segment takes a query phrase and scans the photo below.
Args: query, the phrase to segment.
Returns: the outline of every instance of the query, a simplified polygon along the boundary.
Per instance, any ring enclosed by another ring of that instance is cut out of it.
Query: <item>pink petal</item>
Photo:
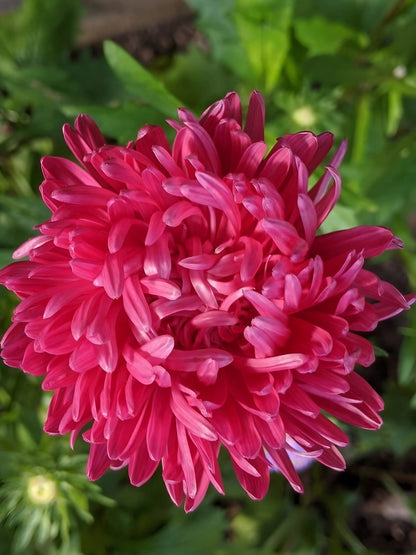
[[[250,97],[245,127],[244,130],[251,138],[253,142],[264,141],[265,106],[264,99],[260,93],[254,90]]]
[[[199,413],[195,410],[186,402],[185,397],[181,394],[177,388],[172,388],[170,405],[173,412],[179,422],[183,424],[186,429],[193,434],[209,441],[213,441],[217,439],[217,435],[209,422]]]
[[[385,228],[373,226],[360,226],[348,230],[338,231],[322,235],[316,237],[313,246],[313,252],[319,254],[324,260],[341,253],[351,251],[363,251],[364,258],[371,258],[379,255],[388,250],[397,248],[396,238],[391,231]]]
[[[271,238],[281,252],[290,257],[295,263],[303,260],[309,248],[307,242],[299,236],[293,225],[286,221],[269,218],[265,218],[260,222],[264,230]]]

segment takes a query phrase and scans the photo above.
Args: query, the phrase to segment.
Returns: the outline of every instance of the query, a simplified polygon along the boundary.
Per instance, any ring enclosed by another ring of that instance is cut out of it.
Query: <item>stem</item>
[[[364,158],[366,149],[368,130],[370,121],[371,111],[371,107],[370,94],[364,93],[360,98],[357,104],[356,122],[353,143],[351,159],[352,163],[360,163]]]

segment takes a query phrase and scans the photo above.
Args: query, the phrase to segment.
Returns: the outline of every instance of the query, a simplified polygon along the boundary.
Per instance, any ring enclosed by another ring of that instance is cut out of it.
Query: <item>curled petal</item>
[[[416,295],[405,295],[364,267],[366,260],[403,245],[388,229],[368,225],[322,235],[319,228],[337,203],[342,186],[339,168],[348,144],[344,139],[312,188],[308,179],[332,148],[333,134],[293,133],[279,138],[268,154],[264,139],[265,103],[259,92],[253,91],[244,120],[239,96],[232,91],[205,110],[199,118],[183,107],[178,110],[179,121],[169,121],[174,138],[171,145],[161,126],[144,125],[126,146],[109,145],[92,119],[84,114],[62,129],[67,144],[81,165],[63,158],[45,156],[41,163],[44,180],[39,190],[52,215],[36,228],[39,234],[14,251],[14,258],[25,258],[0,270],[0,282],[17,295],[19,302],[1,344],[4,363],[43,378],[42,390],[53,392],[43,430],[51,434],[70,434],[71,447],[80,433],[90,448],[86,474],[94,481],[109,469],[127,468],[130,482],[137,487],[149,480],[160,464],[166,488],[173,502],[192,512],[202,501],[210,484],[223,495],[219,453],[228,450],[236,476],[251,499],[262,499],[269,488],[270,472],[280,471],[298,493],[304,490],[298,475],[314,460],[338,471],[346,466],[339,449],[349,441],[334,419],[372,430],[381,426],[382,399],[356,371],[355,365],[368,366],[375,361],[372,343],[359,333],[375,329],[378,322],[410,308]]]

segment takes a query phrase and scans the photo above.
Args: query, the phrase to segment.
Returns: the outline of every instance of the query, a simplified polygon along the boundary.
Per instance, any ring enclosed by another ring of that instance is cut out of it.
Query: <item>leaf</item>
[[[386,132],[389,137],[393,136],[397,133],[399,126],[401,120],[403,115],[403,104],[402,95],[398,92],[394,90],[390,90],[387,94],[388,106],[387,118],[386,127]]]
[[[169,117],[175,117],[177,108],[183,104],[177,99],[166,89],[162,83],[158,80],[138,62],[119,46],[111,41],[104,41],[104,54],[107,61],[114,72],[121,81],[126,89],[133,97]]]
[[[355,446],[355,455],[365,454],[378,449],[387,450],[391,450],[396,456],[401,457],[405,455],[410,450],[416,446],[416,410],[411,404],[414,393],[414,388],[389,382],[383,395],[385,404],[385,409],[383,413],[384,424],[376,433],[363,430],[354,430],[354,432],[360,440]]]
[[[217,552],[218,547],[222,545],[222,538],[226,525],[225,516],[222,510],[210,508],[206,511],[202,506],[198,512],[190,515],[176,514],[174,518],[169,521],[168,524],[157,533],[146,539],[137,543],[137,552],[149,555],[163,555],[167,553],[171,555],[193,555],[197,553],[200,555],[210,555]]]
[[[302,68],[304,76],[311,81],[322,86],[332,87],[341,85],[358,87],[365,83],[371,82],[375,80],[374,69],[370,68],[357,66],[355,61],[346,56],[339,54],[334,55],[319,55],[305,61]]]
[[[321,230],[325,233],[328,233],[357,226],[358,224],[355,209],[338,203],[335,206],[321,226]]]
[[[208,2],[205,0],[187,0],[188,3],[198,15],[198,26],[201,30],[209,39],[212,53],[215,60],[223,65],[247,84],[253,79],[252,69],[240,36],[236,28],[234,16],[235,10],[236,0],[211,0]]]
[[[360,28],[370,33],[376,28],[390,10],[396,0],[337,0],[335,3],[334,0],[303,0],[296,3],[296,13],[297,17],[306,19],[313,18],[317,13],[329,20],[341,22],[353,28]]]
[[[0,248],[0,267],[4,267],[12,262],[12,258],[13,250],[15,249]]]
[[[415,312],[411,311],[408,317],[410,327],[403,330],[404,339],[400,348],[398,366],[398,378],[400,384],[405,385],[416,384],[416,375],[415,371],[416,365],[416,319]]]
[[[25,0],[20,8],[3,16],[0,21],[0,46],[3,52],[9,55],[18,63],[25,66],[35,64],[58,62],[69,53],[73,46],[78,28],[81,11],[81,1],[75,0]]]
[[[289,34],[294,2],[290,0],[281,0],[277,2],[273,0],[236,0],[236,9],[234,17],[241,41],[245,48],[247,57],[256,76],[265,92],[270,93],[275,87],[278,81],[280,73],[288,52],[290,43]]]
[[[372,156],[367,156],[364,164],[360,166],[361,174],[361,182],[366,184],[366,195],[372,200],[377,201],[378,211],[377,222],[387,226],[392,225],[392,218],[396,215],[401,218],[411,213],[416,201],[416,193],[414,185],[416,180],[416,168],[414,160],[414,149],[416,134],[413,130],[402,138],[389,142]]]
[[[33,226],[47,219],[50,215],[47,208],[38,196],[29,198],[0,195],[0,247],[7,249],[11,248],[15,249],[20,243],[32,236],[38,234],[33,232]],[[7,251],[2,250],[3,255],[6,256]]]
[[[235,90],[237,86],[235,74],[230,73],[227,68],[220,64],[200,48],[191,45],[185,53],[181,53],[175,56],[169,67],[164,69],[161,77],[171,91],[178,96],[193,110],[200,113],[208,106],[223,96],[227,91]]]
[[[360,42],[363,47],[368,43],[368,37],[363,33],[359,33],[342,23],[328,20],[321,16],[316,16],[312,18],[295,19],[294,26],[296,37],[300,43],[306,47],[310,56],[314,56],[328,54],[334,54],[338,52],[343,43],[350,39],[356,42]]]

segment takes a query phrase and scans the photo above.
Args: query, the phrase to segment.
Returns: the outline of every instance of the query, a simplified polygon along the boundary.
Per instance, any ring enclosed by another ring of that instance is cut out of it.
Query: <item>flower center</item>
[[[50,503],[56,499],[57,494],[57,490],[56,483],[48,477],[41,475],[37,475],[29,478],[27,484],[27,493],[29,498],[34,504],[39,505],[46,505]]]

